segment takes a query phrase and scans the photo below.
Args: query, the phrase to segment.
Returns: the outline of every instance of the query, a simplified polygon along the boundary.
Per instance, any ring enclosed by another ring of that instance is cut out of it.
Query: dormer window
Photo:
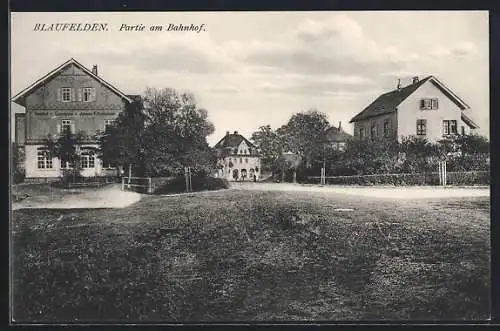
[[[425,98],[420,100],[420,109],[423,110],[437,110],[438,108],[438,99],[436,98]]]

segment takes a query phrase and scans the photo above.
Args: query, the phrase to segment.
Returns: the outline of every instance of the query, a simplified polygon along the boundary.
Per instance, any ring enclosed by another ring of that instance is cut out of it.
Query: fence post
[[[153,192],[152,187],[152,180],[150,176],[148,179],[148,193],[151,194]]]
[[[191,169],[192,168],[188,167],[189,184],[189,192],[192,192],[192,182],[191,173]]]
[[[445,187],[447,184],[447,176],[446,161],[444,161],[443,164],[443,175],[444,181],[443,179],[444,185]]]

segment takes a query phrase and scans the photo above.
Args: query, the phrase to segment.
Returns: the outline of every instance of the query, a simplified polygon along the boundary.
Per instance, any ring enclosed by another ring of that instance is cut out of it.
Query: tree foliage
[[[251,137],[252,142],[256,145],[260,152],[262,156],[261,162],[263,167],[267,170],[271,170],[274,164],[283,153],[283,143],[282,138],[276,131],[272,130],[270,125],[261,126],[261,127],[253,133]]]
[[[208,119],[208,113],[204,108],[199,108],[193,95],[186,93],[181,93],[169,88],[163,89],[147,88],[144,99],[147,105],[145,115],[145,128],[143,138],[144,159],[147,172],[154,175],[179,175],[183,173],[185,166],[191,166],[194,174],[209,174],[215,167],[216,157],[207,142],[206,137],[214,132],[214,126]]]
[[[322,141],[326,130],[330,127],[327,117],[327,115],[316,110],[310,110],[308,111],[294,114],[284,126],[280,127],[277,131],[283,142],[283,148],[287,151],[298,154],[303,156],[308,165],[315,157],[322,156],[323,146],[322,144],[317,142]]]
[[[142,175],[140,170],[143,163],[143,151],[142,142],[144,131],[144,126],[145,118],[142,101],[136,100],[131,103],[126,105],[125,109],[119,115],[113,123],[106,127],[106,131],[98,135],[99,157],[106,163],[115,164],[124,168],[135,164],[134,175]]]
[[[44,152],[46,157],[57,157],[62,165],[70,164],[70,169],[64,173],[63,172],[64,177],[71,177],[75,182],[75,179],[81,176],[80,153],[80,147],[88,138],[85,133],[81,132],[73,133],[70,129],[65,129],[57,138],[50,135],[44,140],[43,145],[45,148]],[[95,153],[95,149],[89,149],[89,153]]]

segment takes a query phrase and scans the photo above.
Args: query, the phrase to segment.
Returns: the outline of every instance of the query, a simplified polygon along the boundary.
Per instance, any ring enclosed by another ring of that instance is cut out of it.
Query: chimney
[[[340,120],[339,122],[338,129],[340,131],[342,129]]]
[[[97,76],[98,74],[98,69],[97,65],[94,65],[92,69],[92,73]]]
[[[238,131],[234,131],[234,135],[237,135],[238,133]]]
[[[226,136],[230,134],[230,131],[226,131]]]
[[[398,79],[397,90],[399,91],[401,88],[401,79]]]
[[[412,83],[415,84],[419,82],[419,78],[420,77],[416,76],[412,78]]]

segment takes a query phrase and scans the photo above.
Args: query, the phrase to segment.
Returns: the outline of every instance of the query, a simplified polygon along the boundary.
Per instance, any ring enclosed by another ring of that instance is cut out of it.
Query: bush
[[[439,185],[439,173],[435,172],[430,172],[428,173],[424,173],[410,174],[406,173],[402,174],[386,174],[368,175],[342,176],[326,178],[326,184],[347,185],[393,185],[397,186],[412,185]],[[490,175],[489,171],[469,171],[467,172],[447,172],[447,185],[490,185]],[[316,183],[319,182],[319,177],[310,177],[308,181]]]
[[[17,184],[18,183],[22,183],[24,181],[25,177],[25,171],[21,169],[15,169],[14,171],[13,178],[13,182]]]
[[[447,172],[447,184],[452,185],[489,185],[490,181],[491,175],[489,171],[469,171],[465,172]]]
[[[118,182],[118,178],[114,177],[91,177],[75,176],[74,178],[72,172],[68,171],[65,171],[59,181],[52,182],[50,185],[54,187],[63,188],[70,188],[74,184],[83,184],[88,183],[89,185],[96,184],[101,184],[105,183]]]
[[[199,191],[216,190],[227,189],[229,185],[227,181],[221,178],[194,176],[193,176],[191,180],[192,187],[193,191]],[[186,192],[186,184],[184,176],[179,176],[164,184],[159,186],[154,193],[159,194],[164,194],[181,193]]]

